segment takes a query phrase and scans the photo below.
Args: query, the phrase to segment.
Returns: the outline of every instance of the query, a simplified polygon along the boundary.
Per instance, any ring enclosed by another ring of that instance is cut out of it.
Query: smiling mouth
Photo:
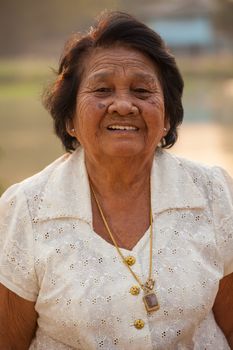
[[[130,126],[124,125],[126,126],[118,125],[110,125],[112,126],[108,126],[107,129],[113,131],[137,131],[140,130],[136,127],[134,126]]]

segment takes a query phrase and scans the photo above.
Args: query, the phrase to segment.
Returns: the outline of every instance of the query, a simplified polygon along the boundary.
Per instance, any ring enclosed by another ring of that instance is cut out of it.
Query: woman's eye
[[[106,93],[106,92],[110,92],[112,90],[110,88],[106,87],[101,87],[96,89],[95,88],[95,92]]]
[[[100,88],[96,88],[92,91],[94,92],[94,96],[98,97],[96,98],[100,97],[102,98],[103,97],[108,97],[111,93],[112,89],[108,87],[98,87]]]
[[[149,90],[142,88],[137,88],[133,90],[138,93],[146,93],[144,94],[148,93],[149,95],[150,91]]]
[[[137,97],[141,99],[145,99],[151,96],[151,91],[148,90],[144,88],[136,88],[134,89],[133,90],[133,91],[136,96]]]

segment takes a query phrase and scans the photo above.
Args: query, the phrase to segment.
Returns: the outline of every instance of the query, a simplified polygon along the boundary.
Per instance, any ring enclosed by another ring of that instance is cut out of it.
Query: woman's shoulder
[[[226,170],[220,166],[216,165],[209,165],[193,160],[188,159],[180,156],[175,155],[167,151],[161,151],[160,153],[161,159],[163,159],[161,163],[166,163],[165,169],[173,174],[174,174],[174,178],[177,178],[178,184],[186,182],[193,183],[204,196],[204,197],[213,198],[213,196],[220,198],[227,197],[230,202],[233,202],[233,180]]]
[[[216,181],[221,181],[219,182],[225,181],[231,184],[232,180],[232,179],[229,173],[222,167],[218,165],[210,165],[194,160],[189,159],[181,156],[176,155],[166,152],[166,156],[173,159],[177,164],[181,168],[192,176],[194,183],[196,183],[208,180],[211,181],[211,180]]]
[[[54,208],[59,209],[59,205],[65,206],[69,207],[70,197],[75,187],[76,189],[77,182],[76,178],[80,179],[84,171],[83,168],[85,168],[84,161],[84,154],[81,147],[72,153],[67,153],[60,157],[38,173],[18,183],[13,185],[7,189],[0,199],[0,211],[7,211],[15,214],[15,208],[17,207],[22,215],[24,210],[29,211],[32,218],[36,218],[44,213],[45,217],[47,217],[47,212],[55,210]],[[65,204],[62,202],[66,201]]]
[[[3,193],[1,197],[1,201],[5,200],[9,201],[13,198],[20,196],[24,194],[28,197],[37,196],[41,193],[52,175],[55,171],[66,164],[70,158],[72,154],[66,153],[52,162],[39,172],[19,182],[12,185]]]

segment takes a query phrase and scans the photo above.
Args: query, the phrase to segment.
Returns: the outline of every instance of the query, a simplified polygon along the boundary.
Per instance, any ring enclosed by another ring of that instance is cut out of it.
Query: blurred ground
[[[211,165],[217,165],[221,166],[227,170],[233,178],[233,150],[226,147],[227,142],[226,138],[230,138],[229,141],[232,141],[233,131],[225,128],[218,124],[210,124],[212,123],[205,124],[201,123],[197,124],[186,124],[182,126],[179,133],[179,137],[178,141],[171,150],[171,152],[184,157],[203,163]]]

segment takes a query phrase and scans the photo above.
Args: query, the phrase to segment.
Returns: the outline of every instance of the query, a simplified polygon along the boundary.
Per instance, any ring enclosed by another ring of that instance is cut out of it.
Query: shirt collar
[[[155,214],[168,210],[181,209],[203,209],[206,205],[206,201],[194,181],[187,169],[184,168],[183,162],[173,155],[165,151],[159,149],[156,153],[152,168],[151,181],[152,212]]]
[[[91,225],[92,221],[91,198],[88,177],[85,165],[83,148],[79,147],[78,149],[58,164],[50,176],[45,187],[41,197],[41,204],[38,211],[37,220],[45,220],[64,217],[75,218],[85,221]],[[181,209],[200,208],[205,208],[205,200],[187,170],[183,167],[182,162],[174,156],[162,150],[158,150],[155,155],[152,168],[151,179],[152,211],[154,215],[167,210]]]
[[[75,218],[91,223],[92,219],[91,201],[89,183],[84,158],[84,152],[81,146],[78,149],[68,156],[60,163],[59,163],[50,176],[42,194],[40,209],[37,216],[37,220],[44,220],[64,217]]]

